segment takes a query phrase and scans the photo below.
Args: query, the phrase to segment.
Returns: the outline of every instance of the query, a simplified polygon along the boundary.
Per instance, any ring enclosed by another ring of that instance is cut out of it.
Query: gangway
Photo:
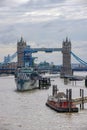
[[[77,98],[72,100],[75,105],[81,104],[82,102],[87,103],[87,96],[82,98]]]

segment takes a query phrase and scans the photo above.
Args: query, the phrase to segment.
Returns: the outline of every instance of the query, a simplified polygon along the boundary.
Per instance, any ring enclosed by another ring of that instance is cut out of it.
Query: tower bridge
[[[84,61],[74,54],[71,50],[71,41],[66,38],[66,40],[62,42],[62,47],[60,48],[32,48],[28,45],[26,43],[21,36],[20,42],[19,40],[17,43],[17,52],[15,52],[12,56],[8,55],[7,58],[5,55],[4,60],[3,64],[2,62],[2,69],[1,67],[0,70],[1,73],[1,68],[3,73],[3,67],[4,69],[4,73],[6,68],[8,69],[6,70],[12,69],[12,72],[14,68],[16,69],[18,67],[28,66],[32,66],[32,65],[34,61],[35,57],[32,56],[33,53],[42,52],[50,53],[55,52],[62,52],[62,62],[61,73],[61,77],[63,77],[65,75],[72,75],[71,60],[71,55],[78,61],[83,64],[87,66],[87,62]],[[15,65],[10,62],[17,56],[17,62],[15,66],[15,67],[13,66]]]
[[[71,43],[68,39],[67,37],[65,41],[63,41],[62,46],[62,48],[32,48],[29,46],[27,46],[22,37],[21,39],[17,44],[17,51],[18,55],[17,53],[18,63],[18,67],[27,66],[25,65],[32,66],[33,62],[33,60],[32,53],[36,53],[40,51],[42,52],[42,51],[47,53],[58,52],[62,52],[63,56],[63,65],[61,71],[61,76],[62,78],[65,74],[72,75],[71,62],[71,53],[70,55],[71,49]]]

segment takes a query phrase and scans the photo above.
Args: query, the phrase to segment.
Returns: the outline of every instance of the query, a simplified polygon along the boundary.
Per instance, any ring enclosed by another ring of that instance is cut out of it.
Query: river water
[[[3,77],[0,77],[0,130],[87,130],[87,104],[85,104],[85,108],[84,110],[80,110],[80,108],[78,113],[58,113],[51,109],[45,105],[48,95],[50,95],[52,92],[52,86],[48,89],[40,90],[35,90],[24,92],[17,92],[16,90],[16,86],[14,76],[8,76]],[[85,84],[84,81],[77,81],[76,86],[71,83],[67,84],[69,85],[64,85],[64,81],[58,77],[51,79],[52,85],[56,85],[58,86],[59,91],[61,91],[65,92],[67,88],[72,88],[73,96],[73,98],[78,97],[80,88],[84,89],[85,91],[85,95],[87,95],[87,88],[85,88]],[[76,73],[79,75],[87,75],[87,72],[83,72],[85,73]]]

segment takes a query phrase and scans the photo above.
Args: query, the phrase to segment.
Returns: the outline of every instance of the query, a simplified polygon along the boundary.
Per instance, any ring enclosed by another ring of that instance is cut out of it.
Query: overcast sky
[[[17,40],[20,40],[20,37],[23,36],[24,40],[33,47],[62,47],[62,42],[66,37],[67,36],[71,39],[72,45],[72,51],[85,61],[87,61],[87,0],[0,0],[0,61],[5,56],[3,55],[12,54],[16,51],[16,46]],[[60,63],[62,62],[62,54],[58,53],[51,54],[50,53],[48,57],[45,53],[43,53],[41,53],[39,57],[39,61],[43,60],[52,61]],[[36,54],[37,57],[40,54]],[[44,54],[45,54],[45,58],[44,55]],[[60,57],[61,54],[61,59]]]

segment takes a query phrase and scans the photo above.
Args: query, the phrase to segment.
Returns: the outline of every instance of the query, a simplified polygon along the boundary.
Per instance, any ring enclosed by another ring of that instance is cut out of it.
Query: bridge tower
[[[17,42],[17,67],[23,67],[24,65],[24,50],[26,46],[26,42],[24,41],[22,37],[21,37],[20,41]]]
[[[63,66],[62,64],[60,76],[63,77],[65,76],[63,75],[72,75],[71,62],[71,52],[70,54],[71,50],[71,41],[69,40],[68,39],[67,37],[65,42],[64,40],[62,46],[63,60]]]

